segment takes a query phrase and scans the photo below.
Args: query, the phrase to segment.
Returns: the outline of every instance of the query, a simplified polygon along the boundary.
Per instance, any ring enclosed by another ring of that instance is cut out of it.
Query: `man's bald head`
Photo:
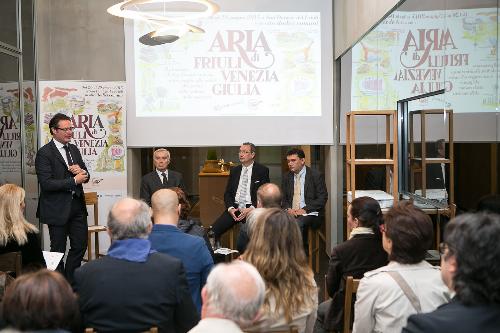
[[[155,224],[168,224],[177,225],[180,210],[178,197],[177,193],[172,190],[168,189],[162,189],[157,191],[153,194],[151,198],[151,202]]]
[[[260,208],[281,208],[282,195],[280,189],[276,184],[270,183],[266,183],[259,187],[257,194],[257,206]]]
[[[151,226],[151,210],[144,202],[130,198],[124,198],[117,201],[112,207],[108,216],[108,228],[110,235],[113,240],[118,240],[132,238],[147,238],[149,234]]]

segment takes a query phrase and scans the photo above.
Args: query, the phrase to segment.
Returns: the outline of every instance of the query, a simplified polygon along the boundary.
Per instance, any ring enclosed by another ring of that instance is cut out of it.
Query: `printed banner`
[[[438,90],[445,89],[445,95],[420,100],[418,107],[425,108],[443,108],[452,109],[456,112],[496,112],[498,105],[498,67],[497,8],[408,12],[396,11],[387,18],[372,32],[355,45],[352,51],[352,85],[351,110],[395,109],[397,100]]]

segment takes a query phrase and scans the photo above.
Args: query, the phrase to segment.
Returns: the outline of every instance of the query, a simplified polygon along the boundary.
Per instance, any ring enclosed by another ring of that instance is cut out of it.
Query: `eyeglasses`
[[[239,150],[239,153],[242,154],[249,154],[252,152],[250,151]]]
[[[64,132],[69,132],[74,130],[74,127],[63,128],[59,128],[57,127],[55,128]]]
[[[385,233],[386,231],[386,229],[385,224],[380,224],[379,227],[379,229],[381,233]]]

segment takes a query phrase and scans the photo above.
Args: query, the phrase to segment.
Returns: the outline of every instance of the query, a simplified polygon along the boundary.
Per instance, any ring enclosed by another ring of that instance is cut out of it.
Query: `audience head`
[[[477,205],[477,211],[480,212],[488,212],[498,214],[500,214],[500,195],[489,195],[482,197],[479,201]]]
[[[379,234],[379,227],[383,222],[383,217],[381,209],[378,201],[370,197],[360,197],[353,200],[348,208],[347,215],[347,219],[348,227],[351,229],[358,227],[364,227],[373,229],[375,234]]]
[[[208,276],[206,284],[202,291],[203,304],[202,313],[202,318],[214,316],[220,316],[233,321],[241,327],[249,327],[256,318],[264,300],[265,294],[265,284],[255,267],[238,259],[228,264],[219,264],[214,267]]]
[[[270,307],[269,296],[273,296],[277,306],[284,309],[285,318],[289,320],[305,306],[310,306],[313,301],[310,296],[316,292],[316,288],[313,282],[313,274],[307,263],[303,247],[301,234],[295,218],[283,210],[276,208],[270,208],[260,215],[254,224],[249,243],[244,255],[244,259],[256,267],[266,283],[267,291],[265,303],[265,307]]]
[[[301,171],[305,164],[305,154],[303,150],[298,148],[293,148],[288,151],[286,155],[287,163],[288,166],[290,171],[297,174]]]
[[[27,331],[61,329],[72,331],[77,329],[79,322],[79,310],[76,296],[65,278],[59,273],[44,269],[38,271],[22,275],[15,280],[8,288],[4,296],[2,308],[2,318],[9,327],[22,331]]]
[[[37,228],[27,222],[23,214],[25,206],[25,193],[24,189],[14,184],[7,184],[0,186],[0,245],[5,245],[10,239],[14,239],[20,245],[27,243],[27,232],[38,232]]]
[[[177,193],[170,189],[161,189],[153,193],[151,200],[153,215],[156,223],[160,223],[177,224],[181,207],[179,203],[178,197]]]
[[[162,172],[166,170],[167,170],[168,167],[170,163],[170,153],[167,149],[163,148],[159,148],[154,151],[153,156],[153,162],[156,169]]]
[[[282,195],[280,189],[276,184],[271,183],[267,183],[260,186],[257,191],[257,207],[262,208],[280,208],[281,206]]]
[[[464,214],[457,217],[446,226],[441,263],[441,267],[443,280],[448,287],[456,292],[456,297],[462,302],[468,305],[479,305],[483,304],[500,305],[500,267],[499,263],[500,253],[499,241],[500,237],[500,215],[488,213],[479,213],[475,214]]]
[[[247,234],[249,238],[250,238],[257,220],[261,215],[263,213],[266,211],[266,208],[257,208],[252,210],[248,213],[248,214],[246,218],[247,230]]]
[[[244,166],[248,166],[253,163],[256,153],[256,146],[252,143],[248,142],[244,142],[240,147],[239,152],[239,157],[240,163],[244,165]]]
[[[178,187],[169,188],[177,194],[179,205],[180,203],[181,209],[180,207],[179,219],[184,220],[188,220],[190,212],[191,212],[191,205],[186,195],[182,189]]]
[[[389,260],[404,264],[414,264],[420,262],[425,258],[426,252],[431,246],[433,238],[433,228],[431,218],[421,210],[417,208],[409,201],[402,201],[391,208],[384,218],[385,223],[382,228],[383,232],[383,246],[385,250],[389,255]]]
[[[112,206],[108,216],[108,220],[107,224],[108,228],[108,232],[112,240],[120,240],[132,238],[140,238],[147,239],[152,227],[151,216],[151,210],[147,204],[142,201],[130,198],[124,198],[119,200]]]

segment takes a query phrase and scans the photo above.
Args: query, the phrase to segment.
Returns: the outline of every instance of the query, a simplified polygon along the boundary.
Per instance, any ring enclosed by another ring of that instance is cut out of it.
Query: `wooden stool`
[[[319,274],[319,267],[320,247],[319,249],[320,241],[320,237],[325,242],[325,236],[321,232],[319,228],[314,230],[310,227],[308,227],[308,252],[309,256],[308,257],[309,267],[313,270],[313,257],[315,254],[315,263],[314,272]],[[314,248],[313,245],[313,240],[314,242]]]
[[[106,226],[98,225],[98,199],[97,192],[89,192],[85,194],[85,201],[86,205],[90,205],[93,206],[94,212],[94,225],[88,225],[88,232],[87,257],[82,259],[87,262],[92,260],[92,233],[94,236],[94,243],[95,257],[96,259],[104,255],[100,253],[99,248],[99,232],[107,230]]]

